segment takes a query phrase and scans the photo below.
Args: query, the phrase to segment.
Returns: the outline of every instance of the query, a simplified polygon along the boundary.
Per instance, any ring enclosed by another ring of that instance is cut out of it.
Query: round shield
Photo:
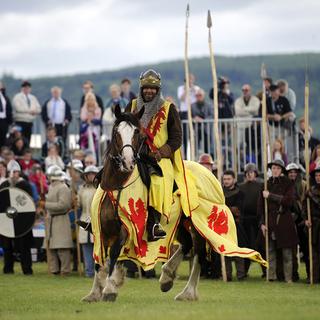
[[[7,237],[12,238],[17,238],[23,236],[31,230],[35,221],[35,216],[36,210],[34,202],[31,196],[26,192],[21,189],[17,188],[5,188],[0,191],[0,234]]]

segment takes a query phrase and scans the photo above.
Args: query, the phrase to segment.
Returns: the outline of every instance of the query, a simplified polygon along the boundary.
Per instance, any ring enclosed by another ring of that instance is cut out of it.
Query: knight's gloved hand
[[[150,152],[150,156],[156,159],[158,163],[160,161],[162,157],[161,158],[161,154],[159,150],[155,150],[157,151]]]

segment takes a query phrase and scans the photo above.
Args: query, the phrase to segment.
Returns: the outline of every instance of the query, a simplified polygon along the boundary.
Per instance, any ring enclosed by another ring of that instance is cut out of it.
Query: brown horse
[[[121,188],[130,176],[135,166],[141,164],[141,159],[146,155],[144,151],[145,143],[145,138],[139,120],[144,112],[143,108],[138,114],[126,113],[122,113],[118,105],[115,109],[116,120],[113,127],[111,142],[106,153],[103,170],[97,177],[98,182],[103,190],[119,190],[119,195],[121,192]],[[109,197],[105,197],[100,214],[101,231],[103,236],[103,243],[106,254],[109,247],[109,259],[108,270],[96,264],[93,286],[90,293],[81,300],[91,302],[102,300],[105,301],[115,301],[118,294],[118,290],[124,281],[125,273],[122,262],[117,261],[120,254],[121,250],[127,239],[127,233],[119,218],[117,205],[114,206]],[[192,225],[192,223],[189,231],[185,228],[184,222],[186,218],[181,214],[180,222],[177,230],[177,238],[181,245],[167,263],[163,265],[160,280],[161,290],[165,292],[172,288],[176,271],[184,255],[190,252],[191,248],[194,247],[194,256],[193,265],[189,280],[185,288],[180,294],[176,296],[176,300],[198,300],[197,286],[200,274],[200,264],[205,258],[205,241]],[[145,183],[148,188],[148,178]]]

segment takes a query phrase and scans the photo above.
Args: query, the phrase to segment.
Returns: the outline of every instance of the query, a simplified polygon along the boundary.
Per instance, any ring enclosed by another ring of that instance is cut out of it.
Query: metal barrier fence
[[[249,162],[255,162],[259,170],[263,170],[262,163],[262,133],[261,118],[233,118],[231,119],[219,119],[218,123],[222,149],[224,168],[235,170],[239,173],[243,171],[244,166]],[[272,159],[272,145],[275,139],[280,138],[283,142],[285,151],[289,162],[294,162],[299,163],[299,153],[298,134],[294,123],[285,127],[281,126],[277,123],[269,123],[269,132],[268,136],[269,144],[268,159]],[[216,160],[216,155],[213,131],[213,119],[197,122],[193,122],[195,138],[195,144],[196,160],[202,152],[210,153]],[[79,135],[79,112],[73,109],[72,113],[73,119],[68,128],[68,138],[67,143],[69,150],[78,147]],[[40,148],[45,139],[45,127],[39,116],[34,124],[31,145],[34,148]],[[183,138],[183,149],[185,158],[189,159],[189,140],[188,120],[182,120]],[[100,148],[100,159],[106,147],[106,140],[104,134],[101,139]],[[101,132],[108,132],[109,128],[105,126]]]

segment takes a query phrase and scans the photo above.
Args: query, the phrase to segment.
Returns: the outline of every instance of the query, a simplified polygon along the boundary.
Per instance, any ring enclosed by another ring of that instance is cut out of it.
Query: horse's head
[[[142,128],[140,124],[140,120],[142,116],[144,111],[144,106],[140,111],[136,113],[122,113],[119,105],[115,105],[115,113],[116,119],[113,127],[111,144],[109,152],[109,156],[118,165],[120,170],[124,172],[131,172],[134,168],[136,161],[137,157],[139,153],[143,143],[142,138]]]

